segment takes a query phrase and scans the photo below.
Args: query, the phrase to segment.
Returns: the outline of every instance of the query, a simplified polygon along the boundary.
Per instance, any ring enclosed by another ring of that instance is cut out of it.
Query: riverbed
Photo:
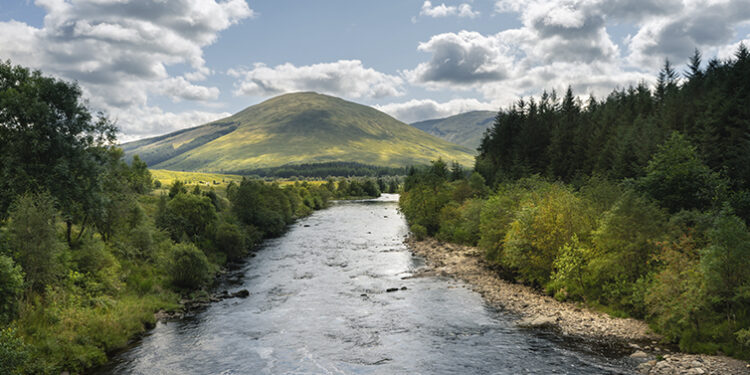
[[[377,200],[339,202],[294,224],[284,236],[266,241],[253,257],[218,289],[251,291],[248,298],[223,300],[182,320],[160,323],[126,350],[116,355],[110,364],[96,372],[103,374],[487,374],[634,374],[634,363],[625,355],[594,344],[560,337],[556,332],[517,327],[518,317],[492,307],[462,282],[448,277],[410,277],[425,267],[424,259],[411,253],[403,242],[409,230],[397,209],[396,195],[385,195]]]

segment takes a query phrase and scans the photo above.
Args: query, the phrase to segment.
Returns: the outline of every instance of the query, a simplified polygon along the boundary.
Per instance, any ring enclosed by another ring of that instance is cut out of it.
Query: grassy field
[[[198,185],[220,189],[224,189],[231,182],[239,183],[244,177],[240,175],[211,173],[174,171],[159,169],[151,169],[150,171],[154,180],[161,182],[162,188],[155,190],[156,194],[164,190],[168,190],[168,188],[175,180],[179,180],[185,183],[189,186]],[[267,181],[273,181],[282,186],[291,185],[302,180],[280,179],[274,179],[266,178]],[[325,183],[325,180],[303,180],[312,185],[319,185]]]
[[[170,186],[176,179],[184,182],[188,185],[194,185],[198,184],[208,186],[219,186],[224,187],[233,181],[237,184],[242,180],[243,176],[238,175],[210,173],[173,171],[158,169],[151,169],[150,171],[154,180],[161,182],[162,186]]]

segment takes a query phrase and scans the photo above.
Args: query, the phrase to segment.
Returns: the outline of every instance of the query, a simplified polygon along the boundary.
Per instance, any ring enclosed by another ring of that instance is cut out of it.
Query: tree
[[[70,244],[72,226],[76,223],[80,225],[82,231],[90,224],[93,211],[101,206],[101,173],[105,163],[104,151],[115,142],[116,127],[102,115],[94,117],[85,106],[80,88],[75,84],[44,76],[38,71],[32,72],[22,67],[0,62],[0,216],[4,217],[15,197],[28,191],[37,192],[47,191],[54,198],[68,227],[67,238]]]
[[[0,255],[0,326],[7,324],[15,317],[18,310],[18,304],[23,288],[23,275],[20,267],[15,264],[11,258],[4,255]]]
[[[670,138],[658,148],[658,150],[646,167],[646,175],[639,182],[641,188],[673,213],[683,209],[706,209],[712,206],[721,196],[726,188],[726,182],[701,161],[696,150],[685,137],[678,132],[674,132]]]
[[[173,285],[179,288],[192,289],[196,289],[206,284],[210,280],[211,274],[211,266],[205,254],[192,243],[183,243],[174,246],[170,268],[170,273]]]
[[[196,241],[207,237],[209,228],[216,222],[217,218],[215,208],[208,197],[192,194],[180,193],[166,204],[165,212],[160,214],[160,218],[157,224],[163,228],[168,230],[174,240],[179,242],[185,236],[192,241]]]
[[[12,204],[10,211],[8,228],[9,234],[9,244],[14,258],[21,266],[25,273],[26,284],[28,289],[40,293],[44,292],[46,286],[54,281],[61,273],[59,260],[62,248],[56,233],[56,222],[57,214],[52,197],[47,194],[23,194]]]

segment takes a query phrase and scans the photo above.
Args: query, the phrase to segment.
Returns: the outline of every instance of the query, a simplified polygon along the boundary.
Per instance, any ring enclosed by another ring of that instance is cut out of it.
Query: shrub
[[[676,212],[682,209],[706,209],[711,207],[725,195],[727,182],[705,165],[698,155],[697,151],[682,134],[674,132],[668,140],[658,148],[658,152],[653,155],[646,168],[646,174],[639,182],[643,189],[671,212]]]
[[[202,287],[210,280],[211,274],[211,267],[205,254],[193,244],[189,243],[182,243],[174,246],[170,268],[170,273],[173,285],[179,288],[190,289],[196,289]]]
[[[447,241],[471,245],[476,245],[479,238],[479,234],[480,214],[484,201],[480,199],[470,199],[460,205],[455,202],[451,202],[441,210],[441,216],[440,229],[436,237],[442,241]]]
[[[22,293],[23,285],[23,277],[21,268],[15,264],[11,258],[0,254],[0,326],[11,321],[17,314],[19,300]]]
[[[17,334],[15,329],[11,328],[6,328],[4,329],[0,329],[0,373],[11,375],[22,374],[24,365],[29,361],[30,357],[25,345],[21,339]]]
[[[591,295],[602,303],[638,316],[643,316],[645,309],[642,297],[636,297],[644,291],[640,289],[654,268],[654,261],[659,252],[657,242],[664,240],[666,216],[662,210],[645,198],[634,192],[626,192],[604,216],[591,237],[595,252],[588,267],[592,282]]]
[[[203,238],[207,237],[210,226],[216,222],[217,218],[215,209],[211,202],[210,198],[198,195],[179,193],[166,204],[165,212],[161,213],[157,223],[169,232],[173,240],[180,241],[185,237],[196,242]]]
[[[418,224],[425,228],[427,235],[433,235],[440,229],[440,213],[443,207],[450,202],[452,192],[450,188],[447,184],[442,183],[434,186],[422,185],[416,186],[408,192],[404,192],[400,198],[400,204],[401,210],[410,223]]]
[[[94,275],[104,268],[112,265],[116,261],[114,258],[105,247],[105,243],[98,238],[88,237],[82,241],[80,248],[73,252],[73,260],[76,264],[79,272]]]
[[[46,286],[58,278],[62,272],[60,261],[60,256],[64,246],[58,239],[56,231],[56,212],[53,200],[48,194],[25,194],[17,199],[11,207],[8,227],[9,237],[9,244],[15,259],[21,266],[24,271],[27,285],[32,291],[43,292]]]
[[[558,255],[559,250],[576,236],[581,239],[587,238],[595,222],[582,202],[572,191],[560,184],[551,184],[547,188],[533,191],[525,200],[521,202],[519,211],[507,232],[505,239],[502,260],[504,265],[517,269],[522,280],[545,286],[550,279],[553,269],[553,264]]]
[[[425,239],[427,236],[427,231],[425,227],[419,224],[412,224],[410,227],[411,231],[413,235],[417,241],[421,241]]]
[[[143,259],[152,259],[154,254],[155,241],[154,239],[153,230],[149,225],[144,223],[137,226],[130,230],[129,236],[129,240],[136,252],[137,256]]]
[[[479,225],[480,235],[478,242],[479,246],[484,250],[486,259],[492,263],[497,263],[501,262],[502,258],[504,243],[507,232],[517,213],[521,201],[527,192],[526,190],[516,185],[502,185],[495,194],[491,196],[484,204],[480,213],[480,221]]]
[[[216,245],[219,251],[226,254],[227,258],[235,260],[241,258],[247,254],[247,248],[246,239],[244,234],[237,225],[224,222],[218,226],[216,233]]]

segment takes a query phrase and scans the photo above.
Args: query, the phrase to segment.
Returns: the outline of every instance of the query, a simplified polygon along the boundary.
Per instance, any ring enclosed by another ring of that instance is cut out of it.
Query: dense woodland
[[[457,164],[450,168],[440,160],[430,168],[410,171],[399,203],[416,237],[434,236],[441,240],[480,246],[488,260],[504,277],[533,285],[561,300],[578,301],[615,315],[646,319],[656,331],[685,351],[727,354],[742,358],[750,358],[750,232],[747,227],[750,215],[750,54],[743,44],[731,60],[702,63],[699,51],[690,58],[687,71],[679,74],[666,62],[653,89],[644,84],[613,92],[604,100],[579,101],[569,89],[561,99],[553,92],[538,99],[523,100],[498,114],[494,126],[486,133],[476,159],[475,172],[467,178]]]
[[[116,145],[116,127],[102,115],[92,115],[85,106],[78,86],[7,63],[0,63],[0,374],[58,374],[64,370],[76,372],[104,363],[109,352],[124,347],[132,337],[155,323],[154,312],[180,308],[179,301],[185,298],[205,299],[218,271],[228,262],[241,261],[262,239],[281,235],[291,222],[327,205],[330,198],[378,196],[381,190],[398,189],[398,179],[332,179],[322,184],[299,182],[285,186],[249,179],[215,189],[176,181],[170,186],[158,190],[145,163],[135,156],[130,164],[124,162],[123,153]]]

